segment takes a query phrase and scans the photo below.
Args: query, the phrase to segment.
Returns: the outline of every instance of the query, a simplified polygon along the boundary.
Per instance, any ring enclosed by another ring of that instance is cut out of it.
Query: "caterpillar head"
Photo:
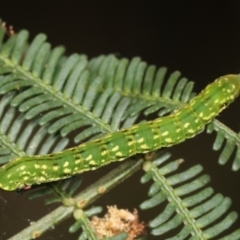
[[[216,80],[220,87],[220,91],[216,91],[216,96],[220,95],[219,96],[218,98],[219,100],[217,104],[218,106],[219,104],[219,110],[221,111],[227,107],[230,103],[234,101],[235,98],[237,98],[240,92],[240,75],[227,75],[220,78]]]
[[[240,75],[227,75],[219,78],[215,80],[215,82],[209,85],[197,96],[190,101],[190,105],[194,110],[199,117],[203,122],[205,124],[209,122],[213,119],[232,102],[233,102],[235,98],[239,95],[240,91]]]
[[[235,75],[231,74],[233,75],[228,75],[221,77],[227,79],[227,81],[231,82],[236,88],[236,93],[239,94],[240,92],[240,74],[236,75]]]
[[[233,75],[226,75],[216,80],[220,82],[218,83],[223,85],[223,92],[225,93],[226,97],[230,104],[230,102],[231,102],[239,95],[240,91],[240,75],[235,75],[231,74]]]

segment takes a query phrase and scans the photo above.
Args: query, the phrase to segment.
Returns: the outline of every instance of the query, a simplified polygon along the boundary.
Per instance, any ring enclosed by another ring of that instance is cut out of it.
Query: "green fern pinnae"
[[[38,184],[63,179],[84,171],[93,170],[114,161],[118,161],[123,160],[138,153],[145,153],[156,150],[162,147],[167,147],[181,142],[188,138],[192,137],[203,130],[206,124],[214,118],[239,95],[239,91],[240,79],[238,75],[229,75],[220,78],[210,85],[181,109],[177,110],[171,115],[151,121],[135,125],[128,129],[124,129],[107,135],[104,137],[78,146],[59,153],[40,156],[21,157],[3,166],[0,170],[0,187],[6,190],[13,190],[30,186],[36,183]]]
[[[16,94],[15,92],[11,92],[6,94],[2,98],[0,102],[0,117],[1,115],[0,124],[0,163],[5,163],[10,161],[11,159],[27,155],[42,154],[46,154],[50,151],[60,151],[64,149],[67,145],[69,141],[67,138],[60,138],[59,136],[49,135],[45,127],[39,127],[36,121],[27,123],[24,118],[22,114],[19,115],[16,108],[10,107],[9,108],[9,104]],[[43,143],[39,149],[39,147],[44,138],[44,145]],[[32,135],[33,131],[36,134]]]
[[[133,116],[141,110],[145,109],[144,113],[147,115],[160,109],[173,109],[180,106],[184,103],[188,102],[190,98],[194,95],[192,92],[193,82],[188,82],[186,78],[179,79],[181,74],[177,71],[170,75],[166,82],[166,84],[163,88],[163,84],[166,78],[167,69],[163,67],[157,70],[154,65],[147,66],[147,62],[142,62],[139,57],[134,58],[130,61],[124,58],[118,60],[113,54],[108,56],[102,56],[92,59],[89,63],[89,68],[91,73],[91,77],[96,76],[100,76],[104,78],[103,87],[104,88],[112,87],[115,91],[118,91],[130,97],[134,96],[135,98],[130,108],[124,115],[124,117],[129,116]]]
[[[118,60],[115,56],[103,57],[101,61],[92,60],[88,65],[87,58],[83,55],[74,54],[67,58],[63,55],[64,51],[63,47],[50,48],[50,44],[46,42],[46,37],[43,33],[35,37],[31,44],[27,43],[28,37],[28,32],[24,30],[17,34],[9,37],[6,43],[1,42],[0,57],[0,72],[5,73],[0,76],[0,93],[4,94],[9,91],[18,90],[18,94],[12,100],[11,105],[17,107],[23,113],[26,119],[31,119],[41,116],[38,123],[41,125],[49,124],[48,130],[50,134],[55,133],[59,131],[63,137],[75,130],[84,127],[88,129],[76,136],[74,141],[77,143],[88,138],[99,137],[107,133],[112,132],[122,127],[130,127],[136,120],[140,111],[144,109],[146,115],[158,110],[171,111],[189,99],[192,88],[192,83],[186,84],[186,79],[180,80],[178,85],[176,84],[180,74],[177,72],[170,76],[165,87],[161,90],[166,72],[166,68],[161,68],[157,71],[155,66],[148,66],[138,58],[134,58],[131,62],[125,59]],[[2,37],[5,33],[4,29],[0,28]],[[168,96],[173,95],[173,102]]]
[[[178,168],[182,160],[176,160],[164,165],[162,164],[168,159],[168,155],[159,158],[156,162],[150,163],[145,163],[145,170],[148,172],[141,178],[141,182],[146,184],[151,178],[154,182],[150,188],[148,193],[149,199],[143,202],[140,206],[141,209],[146,210],[157,206],[167,201],[168,203],[160,214],[151,221],[149,225],[152,229],[151,234],[163,237],[166,233],[170,234],[172,230],[179,228],[179,233],[174,232],[174,237],[169,239],[184,239],[189,238],[191,234],[193,239],[210,239],[216,237],[231,226],[236,221],[237,213],[231,212],[226,216],[232,201],[230,199],[219,194],[214,194],[212,188],[205,186],[209,183],[210,179],[208,175],[202,175],[203,168],[199,165],[194,166],[178,174],[173,174]],[[239,229],[229,235],[227,239],[234,235],[239,238]]]
[[[221,149],[222,147],[221,153],[219,157],[219,163],[222,165],[226,163],[234,153],[234,152],[236,148],[236,151],[232,166],[232,170],[236,171],[239,170],[240,166],[240,141],[239,134],[238,134],[234,132],[230,129],[216,120],[215,121],[208,125],[207,132],[211,134],[214,130],[217,133],[216,138],[213,145],[213,150],[217,151]]]

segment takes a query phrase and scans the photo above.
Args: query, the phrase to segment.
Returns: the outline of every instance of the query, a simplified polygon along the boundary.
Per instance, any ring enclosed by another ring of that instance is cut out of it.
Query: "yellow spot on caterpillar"
[[[142,149],[149,149],[149,147],[145,144],[144,144],[139,147]]]
[[[41,176],[39,179],[40,182],[43,182],[47,179],[45,177]]]
[[[118,152],[117,151],[116,156],[121,157],[124,155],[120,152]]]
[[[190,133],[194,133],[194,131],[195,130],[191,129],[186,130]]]
[[[181,131],[181,128],[177,128],[176,131],[177,133]]]
[[[53,170],[56,171],[59,169],[59,166],[53,166]]]
[[[78,164],[82,161],[79,159],[75,161],[75,164]]]
[[[141,138],[137,140],[138,143],[142,143],[144,140],[144,138]]]
[[[24,170],[26,166],[24,165],[20,167],[20,170]]]
[[[108,152],[109,151],[103,150],[101,153],[102,156],[105,156]]]
[[[199,115],[199,117],[203,117],[203,113],[201,112]]]
[[[69,164],[69,162],[65,162],[63,166],[63,167],[67,167]]]
[[[184,128],[186,128],[191,124],[188,122],[184,124]]]
[[[165,136],[169,134],[168,130],[167,132],[166,130],[163,134],[162,132],[162,136]]]
[[[154,137],[152,138],[157,139],[160,137],[157,133],[155,136],[154,134]]]
[[[219,99],[216,99],[214,102],[215,104],[219,102]]]
[[[70,173],[71,171],[71,169],[67,168],[66,168],[62,171],[65,173]]]
[[[23,178],[25,181],[29,179],[30,178],[26,176]]]
[[[113,150],[114,152],[119,150],[119,146],[116,146],[112,148],[112,152]]]
[[[165,141],[169,143],[173,142],[172,141],[172,139],[170,138],[166,138]]]
[[[92,161],[89,162],[90,165],[96,165],[96,162],[92,160]]]
[[[129,149],[128,153],[129,151],[129,154],[132,154],[134,151],[134,149]]]
[[[43,169],[47,169],[47,165],[42,165],[41,168]]]
[[[74,170],[77,171],[78,169],[78,167],[75,167]]]
[[[85,159],[88,161],[92,159],[92,154],[91,154]]]
[[[40,165],[38,164],[34,164],[34,166],[36,169],[40,168]]]

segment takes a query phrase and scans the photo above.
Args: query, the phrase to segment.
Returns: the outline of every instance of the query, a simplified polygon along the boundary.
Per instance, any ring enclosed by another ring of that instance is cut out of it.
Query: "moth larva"
[[[167,147],[181,142],[188,138],[192,137],[203,130],[206,124],[212,120],[238,96],[240,91],[240,75],[229,75],[218,78],[214,83],[209,85],[198,95],[182,108],[174,111],[171,115],[147,122],[135,125],[128,129],[124,129],[107,135],[105,137],[85,143],[73,148],[67,149],[62,152],[45,155],[27,156],[17,158],[9,163],[0,168],[0,188],[10,191],[16,189],[29,187],[33,184],[39,184],[63,179],[88,170],[93,170],[114,161],[119,161],[138,153],[146,153],[163,147]]]

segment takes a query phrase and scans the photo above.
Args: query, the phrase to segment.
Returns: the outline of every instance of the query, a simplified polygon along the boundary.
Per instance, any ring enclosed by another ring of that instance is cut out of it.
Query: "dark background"
[[[144,0],[132,1],[117,0],[113,1],[92,0],[88,1],[75,1],[5,1],[0,4],[0,17],[9,25],[13,25],[15,30],[27,29],[32,37],[41,32],[47,33],[49,42],[54,46],[62,45],[66,47],[68,55],[75,52],[88,54],[89,58],[103,54],[115,53],[122,57],[131,58],[135,56],[141,56],[146,62],[159,66],[167,66],[170,71],[180,70],[184,76],[196,82],[195,91],[199,92],[205,85],[221,75],[240,72],[240,1],[205,1],[148,1]],[[211,175],[212,179],[211,185],[215,190],[233,198],[233,208],[240,213],[239,200],[239,172],[235,173],[231,171],[231,160],[224,167],[217,164],[218,153],[213,152],[211,148],[215,137],[203,134],[172,149],[176,157],[183,157],[191,165],[201,162],[204,166],[205,172]],[[29,202],[22,196],[18,196],[13,193],[7,193],[0,191],[0,239],[6,239],[31,222],[36,220],[42,216],[44,210],[40,209],[38,201]],[[236,131],[239,131],[240,115],[239,117],[240,101],[238,100],[220,116],[220,120]],[[117,196],[124,197],[122,208],[136,208],[136,203],[131,202],[132,190],[125,187],[119,196],[118,191],[104,199],[98,204],[117,204],[112,199]],[[43,236],[39,239],[70,239],[71,235],[64,235],[68,228],[69,222],[65,227],[57,228]],[[134,188],[134,195],[138,194]],[[239,226],[240,221],[234,225]],[[75,235],[72,239],[76,239]]]

